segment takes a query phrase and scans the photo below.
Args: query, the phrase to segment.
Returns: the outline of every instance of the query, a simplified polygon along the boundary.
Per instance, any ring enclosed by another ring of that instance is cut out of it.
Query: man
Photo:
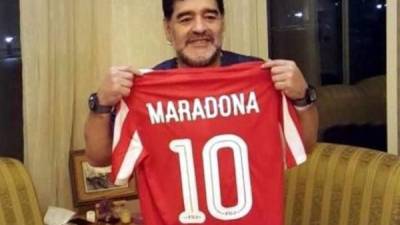
[[[164,26],[167,39],[176,52],[176,58],[163,62],[154,68],[158,70],[177,68],[181,70],[162,72],[158,71],[136,80],[136,90],[132,90],[134,76],[142,74],[130,66],[113,67],[105,77],[96,95],[92,95],[89,102],[91,111],[85,127],[86,141],[86,153],[91,164],[97,166],[109,165],[112,157],[112,179],[119,184],[124,184],[135,169],[141,201],[141,210],[146,224],[214,224],[255,224],[283,224],[283,169],[304,161],[305,155],[297,132],[289,129],[279,130],[280,126],[289,127],[282,117],[291,113],[285,113],[285,99],[272,88],[282,91],[295,104],[302,106],[296,110],[303,127],[303,139],[308,150],[315,143],[317,130],[317,111],[309,95],[312,91],[305,81],[302,74],[294,62],[285,60],[270,60],[265,63],[251,63],[232,65],[260,59],[221,50],[224,27],[224,9],[222,0],[163,0]],[[232,105],[221,100],[228,101],[230,97],[247,101],[246,109],[250,112],[243,116],[220,116],[207,120],[197,119],[196,113],[190,114],[190,109],[205,107],[201,102],[211,98],[218,102],[218,109]],[[171,117],[175,121],[169,122],[169,116],[158,116],[163,107],[163,102],[168,105],[168,112],[186,112],[187,120]],[[115,147],[112,154],[112,117],[109,111],[122,100],[115,126]],[[191,70],[190,74],[183,68],[217,67],[230,65],[235,69]],[[300,158],[296,158],[290,140],[294,135],[301,150]],[[252,65],[250,73],[247,67],[245,75],[239,79],[234,76],[243,74],[243,67]],[[272,78],[264,79],[267,74],[260,66],[271,71]],[[290,148],[280,148],[283,138]],[[185,110],[175,108],[175,106],[185,106]],[[279,113],[280,99],[283,113]],[[233,91],[227,94],[225,87]],[[223,88],[214,88],[214,84]],[[203,71],[214,71],[208,74]]]
[[[194,67],[211,67],[226,66],[243,62],[258,60],[257,58],[237,54],[221,50],[224,28],[224,9],[223,0],[163,0],[164,26],[167,39],[176,52],[176,58],[164,62],[153,68],[158,69],[164,69]],[[97,94],[91,96],[90,103],[92,111],[88,117],[85,128],[86,148],[86,154],[91,164],[95,166],[110,165],[112,142],[112,121],[111,110],[123,97],[129,96],[132,90],[134,76],[142,73],[131,66],[118,66],[111,68],[99,87]],[[313,90],[309,88],[300,70],[293,61],[285,60],[269,60],[262,65],[265,69],[270,69],[275,88],[283,92],[288,98],[302,107],[297,107],[297,112],[302,125],[303,138],[306,149],[310,150],[316,141],[318,121],[318,113],[309,96]]]

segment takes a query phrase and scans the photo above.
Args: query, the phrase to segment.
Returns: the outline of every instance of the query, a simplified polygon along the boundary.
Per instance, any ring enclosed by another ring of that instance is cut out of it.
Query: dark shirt
[[[227,51],[222,51],[221,60],[221,66],[227,66],[240,63],[255,61],[262,61],[262,59],[255,57],[243,55]],[[172,58],[161,63],[152,68],[155,70],[161,70],[172,69],[177,68],[177,63],[176,58]]]

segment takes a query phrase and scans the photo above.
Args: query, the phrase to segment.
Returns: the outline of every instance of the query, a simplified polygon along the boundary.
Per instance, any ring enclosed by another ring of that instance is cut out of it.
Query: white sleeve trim
[[[125,101],[121,100],[120,103],[120,107],[117,113],[114,123],[113,142],[112,147],[113,151],[118,143],[119,143],[121,135],[122,127],[128,114],[129,110],[129,109]]]
[[[128,149],[123,159],[120,169],[117,174],[115,181],[115,185],[124,185],[128,183],[129,179],[133,173],[133,171],[137,161],[142,153],[143,149],[143,146],[137,131],[135,131],[130,142]]]
[[[283,133],[289,148],[294,158],[297,165],[302,164],[300,163],[306,162],[305,161],[307,157],[303,143],[298,130],[297,129],[293,120],[289,112],[287,100],[283,93],[282,92],[282,96],[283,118]]]

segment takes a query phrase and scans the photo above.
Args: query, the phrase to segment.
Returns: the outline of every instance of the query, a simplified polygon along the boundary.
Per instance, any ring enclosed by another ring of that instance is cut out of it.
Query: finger
[[[112,74],[116,74],[125,72],[128,73],[133,73],[129,71],[130,66],[115,66],[111,67],[111,70],[110,70]]]
[[[124,68],[123,67],[122,71],[127,72],[129,72],[136,75],[143,75],[143,74],[140,70],[136,69],[132,66],[129,66]]]
[[[278,75],[273,75],[271,78],[274,83],[279,82],[284,82],[287,78],[288,77],[284,74],[280,74]]]
[[[118,71],[112,74],[117,78],[118,78],[118,80],[122,79],[129,80],[133,80],[134,75],[132,74],[134,73],[128,72]]]
[[[264,64],[264,68],[270,68],[278,66],[283,66],[288,65],[293,63],[293,61],[280,59],[276,59],[274,60],[269,60]]]
[[[261,68],[268,68],[266,66],[268,61],[272,60],[268,58],[261,66]]]
[[[120,90],[120,91],[122,95],[122,96],[126,97],[130,95],[131,91],[131,89],[130,88],[122,87]]]
[[[131,73],[137,75],[141,75],[143,74],[140,70],[136,69],[132,66],[130,65],[126,65],[128,66],[118,66],[112,67],[112,70],[117,71],[119,71]]]
[[[286,82],[279,81],[281,82],[275,82],[274,85],[275,89],[278,90],[284,90],[286,86],[285,83]]]
[[[120,85],[123,87],[130,88],[133,86],[133,81],[128,79],[121,79],[120,81]]]
[[[273,76],[283,74],[289,71],[291,69],[285,66],[276,66],[271,68],[271,73]]]

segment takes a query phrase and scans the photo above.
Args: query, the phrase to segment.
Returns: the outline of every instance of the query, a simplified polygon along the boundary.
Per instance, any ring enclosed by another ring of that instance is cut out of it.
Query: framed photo
[[[109,176],[111,171],[111,167],[92,167],[88,163],[83,150],[73,150],[70,154],[70,169],[71,185],[73,196],[74,206],[77,207],[92,205],[104,199],[110,200],[131,199],[137,198],[137,193],[134,177],[127,185],[121,186],[114,186],[109,180]]]

